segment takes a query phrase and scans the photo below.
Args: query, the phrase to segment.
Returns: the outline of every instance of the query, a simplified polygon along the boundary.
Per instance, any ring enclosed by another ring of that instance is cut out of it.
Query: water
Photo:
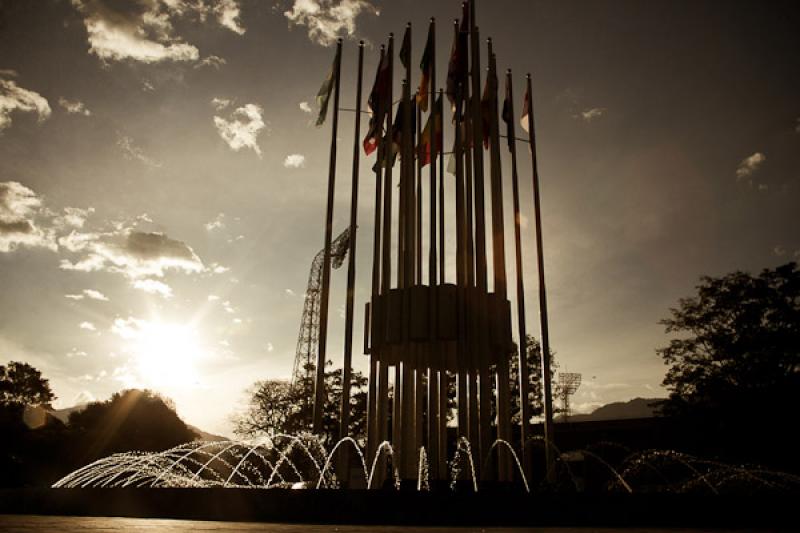
[[[318,439],[311,434],[293,435],[282,434],[253,440],[187,443],[158,453],[127,452],[100,459],[69,474],[53,484],[53,488],[176,487],[212,487],[262,489],[282,488],[305,489],[331,489],[340,487],[336,474],[335,458],[352,449],[364,487],[373,488],[379,468],[388,467],[396,489],[400,488],[400,478],[395,461],[395,450],[389,441],[381,442],[368,465],[364,449],[351,437],[342,438],[328,452]],[[526,443],[551,447],[556,452],[558,478],[568,481],[573,491],[582,491],[582,482],[569,463],[598,464],[607,474],[606,490],[631,493],[656,490],[674,492],[706,492],[714,494],[726,491],[761,489],[773,491],[800,490],[800,476],[772,471],[756,466],[728,465],[669,450],[649,450],[631,453],[615,464],[596,451],[584,449],[564,453],[540,437],[534,437]],[[457,442],[455,452],[449,463],[449,486],[454,490],[458,480],[469,479],[473,491],[478,492],[480,487],[475,465],[476,461],[470,442],[462,436]],[[531,487],[523,469],[517,451],[511,443],[500,439],[494,442],[480,464],[486,468],[501,447],[507,449],[514,460],[516,478],[522,482],[522,490],[531,492]],[[421,447],[417,459],[417,490],[430,490],[427,451]]]

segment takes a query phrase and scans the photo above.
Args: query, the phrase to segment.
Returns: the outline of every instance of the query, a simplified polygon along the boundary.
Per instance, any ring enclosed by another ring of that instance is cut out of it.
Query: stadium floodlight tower
[[[575,394],[580,386],[582,377],[580,373],[568,373],[558,373],[558,379],[559,387],[558,392],[562,403],[563,417],[565,421],[570,417],[570,397]]]

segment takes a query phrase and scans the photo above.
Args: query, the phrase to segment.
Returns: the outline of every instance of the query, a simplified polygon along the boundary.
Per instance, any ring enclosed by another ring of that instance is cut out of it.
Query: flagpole
[[[448,395],[450,379],[444,366],[439,372],[439,468],[440,478],[446,478],[447,464],[447,445],[448,431],[447,426],[448,404]],[[444,159],[443,154],[439,154],[439,267],[440,282],[443,286],[446,280],[445,275],[445,263],[446,251],[444,238],[445,234],[445,210],[444,199],[445,195],[444,182]],[[443,152],[444,108],[444,90],[440,88],[437,109],[442,131],[441,143],[439,150]]]
[[[429,339],[434,340],[438,339],[437,324],[438,297],[437,290],[437,240],[436,230],[437,218],[436,167],[439,136],[437,126],[437,117],[438,107],[435,94],[436,88],[435,19],[431,17],[429,29],[429,41],[426,45],[425,53],[429,54],[427,67],[429,72],[423,72],[422,76],[429,76],[430,93],[429,98],[429,122],[433,127],[429,130],[428,147],[430,155],[428,159],[429,169],[429,264],[428,269],[429,299]],[[427,373],[427,417],[428,447],[430,459],[431,475],[433,479],[443,479],[439,467],[439,441],[442,437],[439,432],[440,427],[439,420],[443,415],[440,411],[440,379],[437,370],[429,366]],[[431,353],[437,343],[431,342]]]
[[[444,155],[440,153],[439,162],[439,258],[439,276],[440,284],[445,284],[446,280],[446,256],[445,233],[445,198],[444,175]],[[444,89],[439,89],[439,104],[437,110],[441,122],[442,132],[442,145],[440,149],[443,153],[443,142],[444,120],[443,114],[444,108]]]
[[[532,163],[532,176],[537,253],[541,334],[542,366],[542,380],[544,389],[545,443],[547,470],[547,480],[551,483],[555,483],[555,459],[552,448],[554,436],[551,382],[551,367],[545,280],[539,181],[534,126],[534,115],[531,74],[527,74],[528,122],[529,141]]]
[[[508,69],[506,75],[506,84],[507,90],[506,101],[509,107],[507,115],[508,121],[508,146],[511,154],[512,170],[512,189],[514,216],[516,287],[518,324],[519,332],[519,351],[518,356],[519,372],[521,432],[521,448],[523,464],[523,471],[526,477],[530,478],[531,470],[531,459],[529,451],[526,447],[530,432],[529,374],[528,368],[526,318],[521,239],[521,222],[516,144],[515,139],[515,118],[513,102],[513,90],[512,71]]]
[[[325,395],[324,383],[327,339],[328,311],[330,286],[331,248],[335,185],[339,105],[342,40],[341,38],[337,40],[337,49],[335,63],[334,104],[329,166],[328,192],[326,212],[325,243],[324,248],[322,281],[320,305],[320,318],[318,352],[316,373],[315,394],[312,429],[315,434],[322,434],[322,427]]]
[[[495,294],[503,304],[503,315],[506,311],[507,291],[505,241],[502,170],[500,151],[498,115],[496,61],[491,37],[487,41],[488,51],[489,73],[487,81],[489,89],[490,120],[489,124],[491,179],[491,201],[494,289]],[[509,443],[511,439],[509,406],[510,401],[508,355],[506,351],[497,354],[496,374],[497,388],[497,436]],[[511,459],[506,449],[501,448],[498,453],[499,463],[499,480],[504,481],[511,481]],[[512,335],[508,330],[508,339]]]
[[[348,436],[350,415],[351,375],[353,335],[354,301],[356,266],[356,249],[359,179],[362,87],[364,44],[363,40],[359,44],[358,55],[357,88],[356,95],[355,132],[353,155],[350,224],[350,231],[346,301],[345,324],[344,359],[342,373],[342,396],[340,408],[340,424],[339,439]]]

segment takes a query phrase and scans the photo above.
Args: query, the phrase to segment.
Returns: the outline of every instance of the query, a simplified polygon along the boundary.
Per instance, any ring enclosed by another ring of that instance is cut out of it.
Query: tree
[[[795,262],[773,269],[765,269],[757,278],[745,272],[735,272],[719,278],[703,277],[697,296],[681,299],[678,307],[670,310],[672,317],[661,321],[668,333],[679,333],[681,338],[672,339],[668,346],[657,351],[669,368],[663,383],[671,392],[668,402],[664,405],[666,412],[678,413],[690,409],[726,409],[733,405],[755,402],[764,408],[779,395],[795,398],[800,384],[800,273]],[[781,405],[772,405],[776,409],[781,409]]]
[[[70,430],[74,432],[82,460],[91,460],[115,453],[133,450],[142,451],[161,451],[194,439],[196,435],[178,416],[171,401],[151,391],[131,389],[115,393],[108,401],[91,403],[84,410],[72,413],[69,419]]]
[[[702,277],[695,296],[679,300],[679,306],[670,310],[671,316],[661,321],[667,332],[679,335],[657,351],[669,367],[663,383],[670,391],[670,397],[661,404],[661,412],[682,425],[684,435],[691,435],[695,446],[730,459],[780,463],[784,466],[797,459],[784,428],[795,425],[798,420],[796,406],[800,389],[800,273],[795,262],[772,269],[765,269],[757,277],[741,271],[716,278]]]
[[[282,433],[297,434],[311,430],[311,414],[313,407],[310,400],[313,396],[313,379],[301,379],[293,386],[286,380],[268,380],[256,382],[248,391],[249,397],[248,406],[244,412],[234,416],[235,432],[239,436],[251,438],[260,435],[273,435]],[[339,435],[339,412],[342,395],[342,383],[341,368],[325,372],[325,402],[323,412],[323,440],[328,443],[333,442]],[[351,381],[350,424],[348,435],[357,439],[364,439],[366,430],[366,396],[367,378],[359,372],[353,372]]]
[[[529,392],[528,396],[531,408],[531,416],[536,418],[544,415],[544,393],[542,375],[542,354],[540,342],[529,334],[526,340],[529,386]],[[521,419],[519,365],[518,348],[514,348],[509,367],[509,373],[511,381],[511,415],[513,424],[519,424]],[[551,382],[555,388],[556,381],[554,377],[558,366],[555,360],[555,354],[550,350],[550,364]],[[556,392],[554,388],[553,393],[554,398]]]
[[[55,399],[48,380],[42,377],[41,372],[29,364],[22,362],[11,361],[6,365],[0,365],[0,405],[8,406],[13,405],[50,407],[50,403]]]

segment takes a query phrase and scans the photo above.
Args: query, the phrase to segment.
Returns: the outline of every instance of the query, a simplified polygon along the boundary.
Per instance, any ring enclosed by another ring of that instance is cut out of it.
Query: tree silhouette
[[[234,416],[235,434],[244,437],[254,437],[258,435],[273,435],[281,433],[294,434],[310,431],[311,411],[313,407],[308,399],[313,398],[313,379],[299,379],[293,388],[287,380],[267,380],[256,382],[248,391],[249,398],[247,407],[243,412]],[[325,372],[325,401],[323,413],[323,440],[329,443],[337,438],[339,433],[339,412],[342,395],[342,383],[341,368]],[[364,439],[366,430],[366,396],[367,378],[359,372],[353,372],[351,383],[352,388],[350,404],[351,412],[348,435],[357,439]]]
[[[694,297],[681,299],[677,308],[670,309],[671,317],[661,321],[667,332],[679,335],[657,351],[669,368],[663,383],[670,391],[670,397],[660,405],[663,413],[688,422],[698,437],[713,442],[718,449],[749,448],[762,461],[775,456],[786,443],[782,429],[797,422],[796,405],[800,388],[800,273],[794,262],[772,269],[765,269],[757,277],[740,271],[717,278],[703,277]]]
[[[197,436],[176,414],[172,402],[151,391],[132,389],[115,393],[108,401],[91,403],[84,410],[72,413],[69,419],[69,428],[73,433],[78,454],[82,460],[91,460],[112,454],[131,450],[144,451],[161,451],[193,439]]]
[[[10,361],[7,365],[0,365],[0,405],[43,406],[49,408],[51,403],[55,398],[47,379],[43,378],[40,371],[25,362]]]

